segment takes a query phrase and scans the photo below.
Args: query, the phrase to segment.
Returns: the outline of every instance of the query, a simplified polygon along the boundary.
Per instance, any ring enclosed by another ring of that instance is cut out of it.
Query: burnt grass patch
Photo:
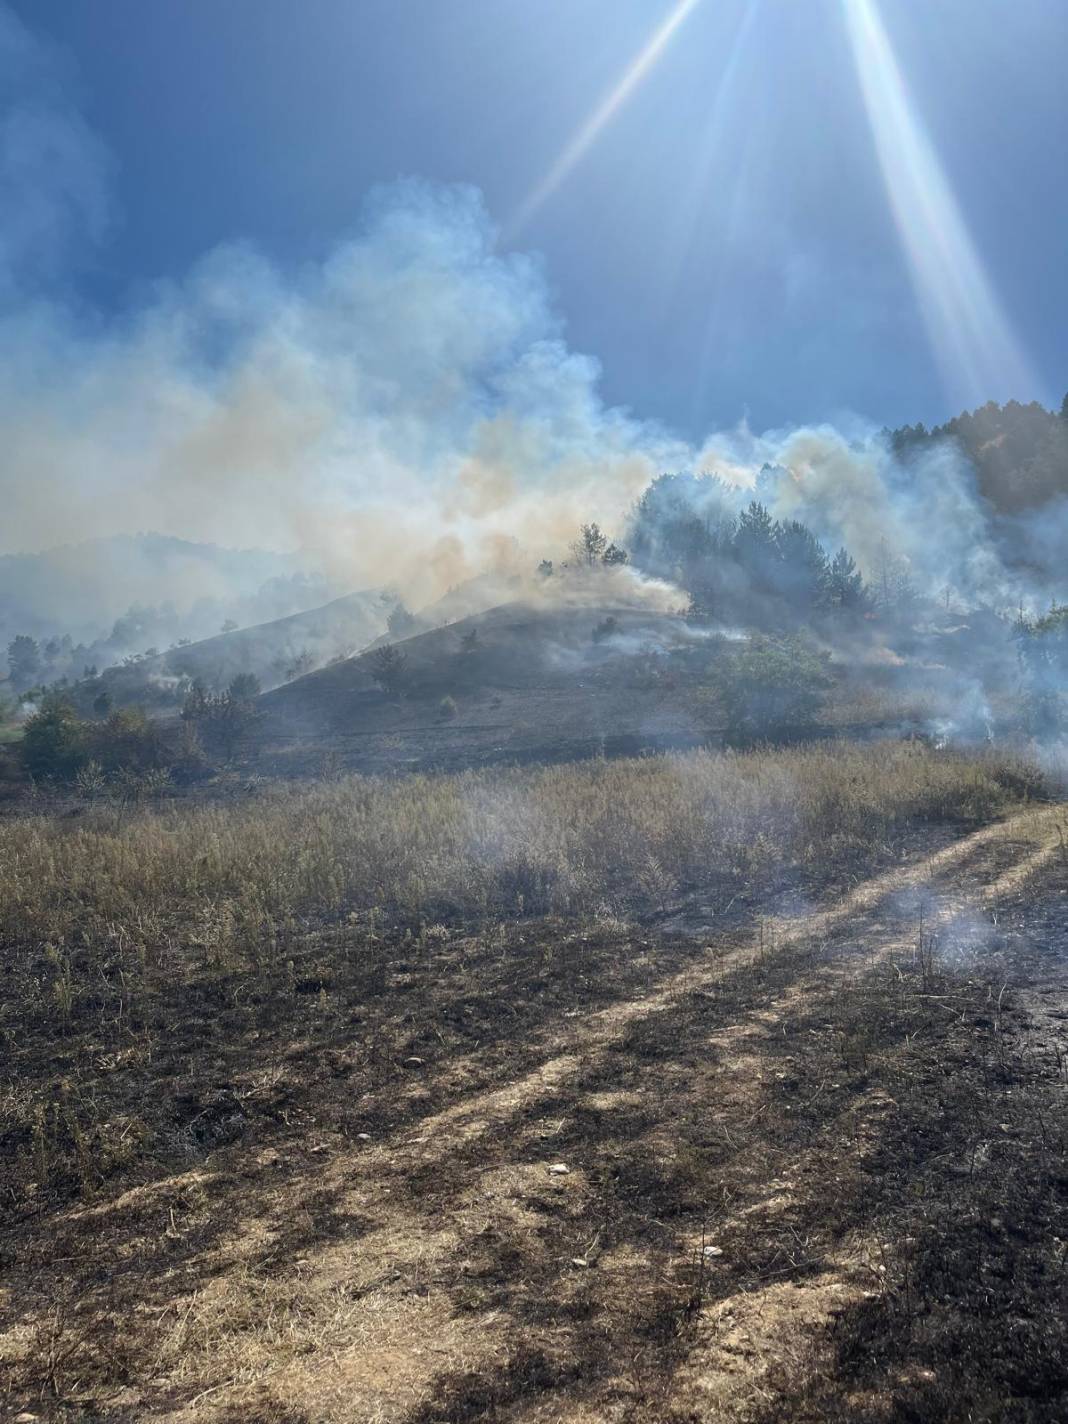
[[[323,1164],[368,1143],[396,1142],[377,1179],[430,1223],[463,1221],[457,1240],[418,1288],[445,1293],[454,1316],[493,1321],[502,1357],[471,1369],[443,1369],[404,1423],[559,1418],[569,1410],[642,1424],[703,1420],[1052,1421],[1068,1417],[1068,1191],[1064,987],[1036,1001],[1064,956],[1065,866],[1060,863],[999,911],[978,955],[923,938],[919,895],[864,911],[825,935],[778,947],[737,915],[723,947],[755,939],[757,948],[697,986],[582,1040],[590,1016],[640,999],[703,954],[705,942],[615,926],[527,920],[464,933],[345,924],[305,927],[254,973],[166,958],[140,978],[121,964],[72,964],[77,991],[68,1007],[55,990],[55,963],[41,956],[8,961],[5,990],[23,1005],[22,1026],[5,1028],[7,1105],[0,1140],[4,1325],[32,1330],[32,1346],[0,1376],[0,1402],[50,1418],[149,1419],[195,1401],[204,1389],[155,1382],[162,1319],[228,1269],[225,1242],[236,1221],[268,1216],[281,1198],[299,1205],[246,1254],[249,1271],[271,1278],[332,1243],[360,1244],[378,1223],[346,1203]],[[205,1419],[317,1420],[272,1396],[269,1383],[243,1407],[222,1404]],[[490,1093],[487,1130],[469,1136],[433,1119]],[[1013,863],[1013,851],[995,843],[966,872],[986,884]],[[522,1088],[544,1063],[563,1052],[577,1061],[557,1083]],[[509,1212],[472,1208],[497,1173],[506,1177]],[[784,1293],[820,1301],[800,1325],[784,1315]],[[407,1145],[429,1123],[431,1155]]]

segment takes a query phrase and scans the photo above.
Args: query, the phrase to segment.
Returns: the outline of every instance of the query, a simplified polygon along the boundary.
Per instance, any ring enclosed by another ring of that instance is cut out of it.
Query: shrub
[[[370,675],[383,691],[394,696],[401,691],[405,685],[407,672],[407,660],[404,653],[391,644],[386,644],[367,655],[367,662]]]
[[[777,638],[754,636],[745,643],[726,651],[719,665],[715,685],[726,716],[728,734],[733,740],[752,741],[771,738],[810,727],[822,705],[824,695],[831,682],[827,659],[804,638],[796,635]]]
[[[235,675],[230,682],[228,689],[228,694],[231,699],[237,702],[253,702],[260,694],[263,689],[259,679],[253,672],[243,672]]]
[[[87,735],[89,752],[105,772],[113,773],[123,768],[142,772],[159,764],[162,756],[162,747],[157,728],[140,707],[128,707],[112,713],[105,722],[90,729]]]
[[[35,713],[27,720],[20,745],[20,754],[26,770],[34,777],[70,780],[88,758],[86,728],[66,699],[54,695],[46,698]]]
[[[444,721],[453,720],[457,716],[458,710],[457,703],[453,697],[447,695],[440,700],[439,707],[439,718]]]

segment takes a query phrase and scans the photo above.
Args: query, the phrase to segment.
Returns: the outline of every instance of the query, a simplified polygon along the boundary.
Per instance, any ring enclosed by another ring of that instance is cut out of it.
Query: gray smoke
[[[965,598],[1008,604],[1031,592],[1005,566],[964,460],[949,444],[927,455],[918,469],[902,470],[871,429],[814,428],[756,435],[743,426],[696,444],[602,401],[597,361],[570,350],[540,262],[530,255],[506,251],[476,189],[407,180],[370,193],[349,234],[318,262],[292,270],[246,244],[219,248],[126,315],[105,318],[64,297],[74,254],[107,235],[109,160],[69,102],[57,66],[10,14],[0,9],[0,189],[6,213],[0,256],[0,552],[39,549],[78,539],[148,529],[234,547],[288,552],[337,590],[390,585],[415,609],[479,574],[525,575],[541,557],[560,557],[582,522],[594,521],[618,535],[639,492],[661,471],[718,471],[744,501],[753,490],[781,517],[802,519],[828,544],[845,543],[870,575],[886,553],[905,562],[925,592],[951,585]]]

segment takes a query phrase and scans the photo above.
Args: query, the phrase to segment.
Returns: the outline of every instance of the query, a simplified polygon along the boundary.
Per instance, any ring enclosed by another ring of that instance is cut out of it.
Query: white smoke
[[[301,550],[304,561],[351,588],[388,583],[416,607],[480,571],[526,571],[543,556],[560,557],[581,523],[594,520],[617,536],[636,496],[659,472],[715,470],[738,486],[755,486],[778,516],[802,519],[829,544],[845,543],[870,573],[883,550],[905,560],[924,587],[1008,587],[966,467],[949,448],[932,456],[918,479],[900,470],[872,434],[823,428],[755,435],[743,426],[696,446],[601,400],[598,362],[569,349],[539,260],[503,250],[477,190],[408,180],[372,192],[348,235],[319,263],[288,269],[247,245],[218,248],[127,316],[105,318],[63,298],[73,241],[99,240],[106,228],[108,159],[66,99],[52,62],[10,15],[0,9],[0,193],[6,207],[0,265],[0,497],[0,551],[46,547],[75,538],[147,529],[234,545]]]

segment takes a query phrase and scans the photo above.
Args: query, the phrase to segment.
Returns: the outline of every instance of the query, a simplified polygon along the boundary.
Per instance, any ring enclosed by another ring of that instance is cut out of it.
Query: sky
[[[121,318],[221,245],[248,242],[284,271],[318,261],[357,226],[369,190],[402,177],[480,189],[500,252],[535,253],[570,348],[598,359],[602,398],[696,441],[745,417],[756,430],[859,414],[877,425],[940,420],[987,397],[1059,401],[1068,382],[1065,144],[1068,134],[1068,4],[1053,0],[664,0],[11,0],[10,7],[48,56],[49,79],[94,144],[101,198],[83,194],[83,228],[48,271],[49,286],[101,324]]]

